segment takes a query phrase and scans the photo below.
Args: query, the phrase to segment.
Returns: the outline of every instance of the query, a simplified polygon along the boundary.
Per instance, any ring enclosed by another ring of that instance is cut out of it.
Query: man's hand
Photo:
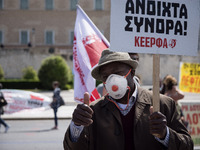
[[[162,140],[166,137],[167,129],[167,123],[165,115],[164,115],[160,112],[153,112],[152,109],[154,107],[151,107],[150,110],[149,124],[150,128],[150,133],[156,137],[157,137]]]
[[[89,106],[89,94],[87,91],[84,95],[84,104],[78,104],[76,108],[73,113],[73,117],[72,119],[75,124],[76,125],[81,126],[79,125],[88,126],[93,123],[93,120],[91,119],[92,117],[93,111]]]

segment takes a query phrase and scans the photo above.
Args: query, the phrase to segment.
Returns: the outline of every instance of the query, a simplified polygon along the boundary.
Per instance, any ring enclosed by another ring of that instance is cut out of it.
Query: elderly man
[[[89,94],[85,92],[84,99],[84,104],[79,104],[74,111],[71,123],[65,135],[64,142],[64,149],[67,150],[145,150],[149,149],[154,150],[162,150],[166,149],[175,150],[193,150],[193,143],[191,138],[183,124],[179,120],[174,101],[170,98],[160,94],[160,112],[154,112],[150,111],[152,106],[152,93],[146,90],[136,86],[133,80],[134,73],[137,66],[137,61],[132,60],[128,54],[129,53],[113,52],[109,50],[103,50],[98,66],[92,70],[92,75],[95,79],[103,81],[108,93],[106,96],[92,103],[88,107]]]

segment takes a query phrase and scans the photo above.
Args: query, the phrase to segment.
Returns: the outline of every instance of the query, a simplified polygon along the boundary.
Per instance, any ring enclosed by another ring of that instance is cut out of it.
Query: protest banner
[[[89,92],[90,96],[90,101],[94,101],[100,97],[96,88],[96,81],[91,75],[92,68],[97,64],[101,55],[101,52],[105,49],[109,47],[109,43],[103,35],[93,23],[83,10],[82,10],[80,6],[77,6],[77,15],[75,24],[74,35],[73,55],[73,59],[74,83],[74,95],[75,101],[79,102],[83,102],[84,94],[85,92]]]
[[[188,129],[193,140],[195,146],[200,146],[200,99],[199,101],[195,100],[180,100],[179,103],[181,104],[181,108],[182,108],[185,120],[188,121],[189,124]]]
[[[187,55],[194,56],[198,54],[198,37],[199,31],[200,9],[199,10],[200,1],[198,0],[156,0],[152,1],[148,0],[111,0],[111,32],[110,36],[111,50],[118,51],[130,52],[139,53],[145,53],[154,54],[153,61],[153,103],[154,111],[159,111],[159,82],[158,78],[160,72],[158,63],[160,63],[159,54]]]
[[[51,100],[50,98],[44,95],[37,93],[29,91],[20,90],[4,89],[0,91],[2,92],[4,97],[8,104],[5,107],[5,113],[9,114],[21,111],[27,109],[32,109],[44,107],[49,107]]]
[[[180,63],[179,78],[179,89],[184,92],[199,93],[200,93],[200,64],[198,63],[182,63],[184,62]]]
[[[186,55],[193,56],[197,55],[198,45],[199,24],[200,16],[200,10],[199,8],[200,4],[200,0],[157,0],[153,1],[147,0],[111,0],[111,36],[110,40],[111,48],[116,51],[122,51],[142,53],[157,54],[163,54]]]

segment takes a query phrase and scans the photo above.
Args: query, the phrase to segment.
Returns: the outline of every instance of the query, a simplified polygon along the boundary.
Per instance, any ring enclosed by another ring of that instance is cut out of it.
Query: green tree
[[[0,64],[0,79],[4,79],[4,72],[2,67],[1,66]]]
[[[32,66],[28,66],[30,67],[27,67],[22,70],[23,74],[23,79],[29,79],[38,80],[37,73]]]
[[[44,88],[48,89],[52,89],[52,82],[54,81],[58,81],[60,83],[60,87],[63,88],[64,88],[66,84],[72,81],[72,75],[71,71],[66,62],[61,56],[51,56],[43,60],[43,61],[41,66],[38,72],[38,76]]]

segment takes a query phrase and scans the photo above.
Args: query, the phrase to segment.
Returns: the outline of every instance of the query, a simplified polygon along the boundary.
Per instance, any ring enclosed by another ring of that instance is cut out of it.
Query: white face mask
[[[127,77],[131,70],[126,74],[128,75],[122,76],[115,74],[111,74],[107,79],[105,85],[107,91],[109,95],[115,99],[120,99],[125,95],[128,88],[128,85],[126,77]]]

